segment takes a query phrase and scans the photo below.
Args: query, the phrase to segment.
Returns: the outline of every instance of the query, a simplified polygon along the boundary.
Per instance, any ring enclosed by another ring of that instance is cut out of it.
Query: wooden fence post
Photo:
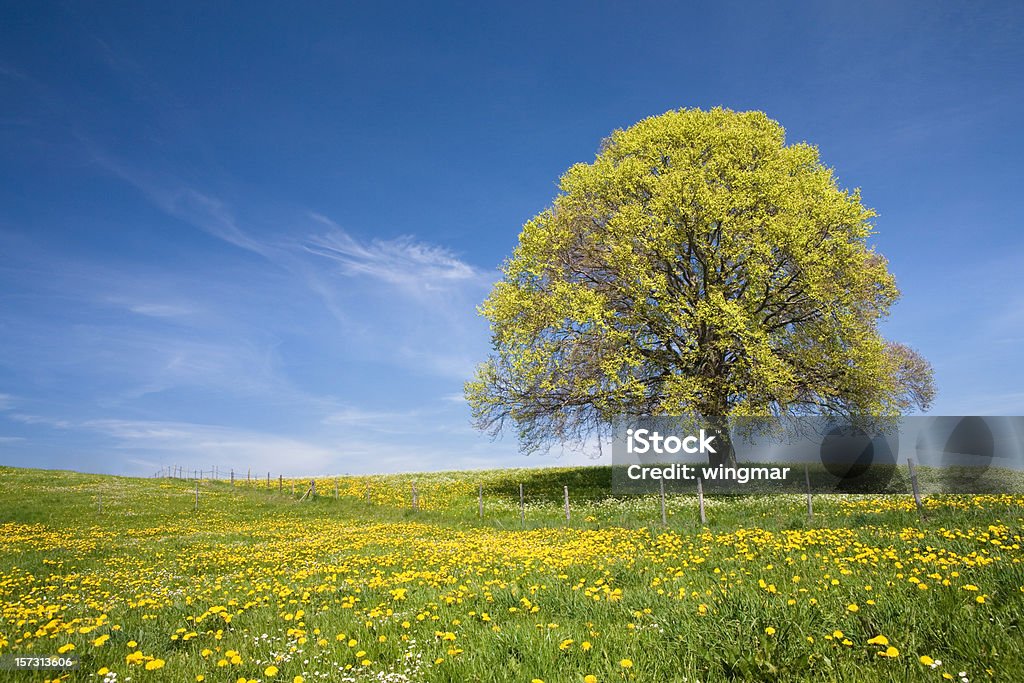
[[[279,475],[279,494],[284,492],[283,491],[283,475]]]
[[[918,512],[922,522],[925,518],[923,505],[919,490],[917,475],[913,459],[908,457],[908,466],[911,482],[913,495]]]
[[[519,486],[520,512],[521,521],[521,525],[525,526],[525,510],[524,491],[524,487],[522,483],[520,483]]]
[[[566,522],[570,522],[570,511],[569,492],[569,488],[566,484],[564,487],[564,503]]]
[[[271,483],[271,474],[268,470],[266,481],[266,486],[269,492],[270,489]]]
[[[805,463],[805,478],[807,490],[807,503],[808,519],[813,520],[814,513],[813,512],[812,492],[809,474],[809,465]]]
[[[334,481],[334,496],[335,500],[339,500],[339,490],[338,481],[336,478]]]
[[[230,482],[233,487],[235,483],[235,476],[233,468],[231,469],[230,478]]]
[[[705,506],[702,482],[702,478],[698,475],[697,482],[698,497],[700,520],[703,526],[706,524]]]
[[[660,478],[659,482],[660,492],[660,502],[661,520],[663,525],[667,525],[667,517],[666,510],[665,495],[664,480]]]
[[[312,501],[316,496],[316,483],[315,479],[311,479],[310,484],[310,498]]]

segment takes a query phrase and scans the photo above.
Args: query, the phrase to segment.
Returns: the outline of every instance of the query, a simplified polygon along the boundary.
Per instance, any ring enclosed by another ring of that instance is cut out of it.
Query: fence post
[[[480,518],[483,519],[483,488],[482,483],[478,483],[478,513]]]
[[[283,493],[283,475],[279,475],[279,494]]]
[[[310,484],[310,496],[311,500],[315,498],[316,496],[316,484],[315,479],[311,479]]]
[[[247,472],[247,484],[251,486],[251,467],[250,467]]]
[[[665,498],[664,480],[660,478],[659,482],[660,492],[660,502],[661,520],[663,525],[667,525],[667,520]]]
[[[805,463],[805,476],[807,491],[807,503],[808,519],[813,520],[814,512],[813,514],[812,491],[809,475],[809,465]]]
[[[925,518],[925,516],[922,501],[919,490],[916,471],[913,459],[908,457],[908,466],[911,482],[913,495],[918,512],[922,522]]]
[[[336,478],[334,481],[334,496],[335,500],[339,500],[339,491],[338,482]]]
[[[271,482],[271,473],[268,471],[267,475],[266,484],[267,489],[270,490]]]
[[[521,525],[525,526],[525,513],[524,490],[524,486],[520,482],[519,487],[520,511]]]
[[[566,484],[563,488],[564,488],[564,503],[566,522],[570,522],[570,513],[569,492],[569,488]]]
[[[232,486],[234,486],[235,480],[235,476],[233,468],[231,469],[230,478],[230,482]]]
[[[697,482],[698,497],[700,520],[703,526],[706,523],[705,507],[702,483],[702,478],[698,475]]]

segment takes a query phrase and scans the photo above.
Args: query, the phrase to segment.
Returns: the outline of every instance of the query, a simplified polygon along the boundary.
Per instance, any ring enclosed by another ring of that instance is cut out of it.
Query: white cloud
[[[348,407],[330,414],[323,419],[323,424],[330,424],[352,426],[366,426],[376,424],[409,420],[417,414],[413,411],[408,412],[386,411],[371,411],[353,407]]]
[[[265,432],[215,425],[175,422],[106,419],[86,421],[80,425],[84,428],[115,439],[115,448],[133,453],[132,459],[152,463],[156,462],[178,464],[189,467],[218,466],[250,467],[255,471],[273,471],[296,475],[319,474],[330,471],[336,467],[337,452],[323,446],[298,439]]]
[[[113,158],[90,141],[81,140],[91,152],[94,162],[141,192],[164,213],[190,224],[217,238],[241,248],[270,258],[271,249],[245,232],[238,224],[234,215],[223,201],[193,188],[171,177],[156,174],[133,167],[123,161]]]
[[[140,315],[161,318],[181,317],[189,315],[193,312],[191,308],[184,306],[171,304],[151,303],[141,303],[129,305],[129,310]]]
[[[69,429],[75,425],[71,422],[66,420],[32,414],[18,413],[11,413],[6,416],[13,420],[26,424],[33,425],[39,425],[61,429]]]
[[[480,281],[481,272],[456,257],[454,253],[442,247],[416,241],[412,236],[402,236],[389,240],[358,241],[334,222],[322,215],[313,213],[311,218],[331,228],[327,233],[311,237],[303,247],[308,252],[331,260],[336,263],[343,274],[351,276],[366,276],[415,291],[443,289],[458,283]]]

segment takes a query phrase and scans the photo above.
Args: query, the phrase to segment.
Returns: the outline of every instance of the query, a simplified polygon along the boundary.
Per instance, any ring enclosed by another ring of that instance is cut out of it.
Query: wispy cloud
[[[134,313],[141,315],[159,318],[170,318],[186,316],[192,314],[194,310],[186,306],[170,304],[154,303],[142,303],[129,305],[129,310]]]
[[[394,411],[373,411],[352,407],[347,407],[339,411],[331,413],[323,419],[323,423],[331,425],[360,426],[380,425],[404,421],[414,418],[418,415],[418,411],[408,411],[404,412]]]
[[[329,472],[335,464],[337,453],[320,445],[303,440],[271,433],[223,426],[176,422],[105,419],[84,422],[81,426],[112,438],[115,448],[131,452],[136,461],[140,455],[146,455],[144,462],[167,464],[173,463],[198,467],[205,465],[230,465],[250,467],[255,471],[280,471],[285,464],[290,474],[312,474]]]
[[[335,263],[341,273],[351,276],[365,276],[414,291],[445,289],[455,283],[478,280],[483,276],[478,270],[456,257],[454,253],[442,247],[421,242],[410,236],[402,236],[389,240],[358,241],[334,222],[320,214],[312,213],[311,218],[329,228],[328,232],[310,237],[303,246],[310,253],[329,259]]]
[[[254,238],[240,227],[234,214],[222,200],[203,192],[172,176],[138,168],[109,154],[91,140],[80,138],[82,143],[90,152],[94,163],[138,190],[163,212],[187,223],[217,238],[240,248],[270,258],[273,249],[263,242]]]
[[[72,421],[46,416],[24,413],[18,413],[9,413],[4,416],[17,422],[29,425],[38,425],[60,429],[69,429],[75,426]]]
[[[259,259],[233,257],[221,248],[215,257],[170,263],[166,259],[88,260],[26,237],[19,271],[7,275],[46,306],[17,306],[20,341],[0,339],[0,349],[11,366],[36,367],[35,379],[87,388],[86,393],[58,406],[46,406],[41,396],[5,416],[23,425],[69,431],[68,438],[124,453],[125,468],[133,461],[280,469],[285,462],[290,473],[321,473],[342,470],[408,469],[410,460],[425,468],[450,467],[458,457],[486,457],[491,449],[466,427],[466,411],[455,393],[484,351],[486,327],[474,310],[497,274],[474,266],[451,249],[402,231],[388,239],[359,237],[321,213],[301,212],[295,220],[266,218],[282,212],[244,201],[247,218],[240,218],[234,203],[170,173],[123,159],[84,139],[95,166],[136,190],[158,211]],[[137,227],[160,238],[165,222],[160,219]],[[194,239],[200,251],[211,246]]]

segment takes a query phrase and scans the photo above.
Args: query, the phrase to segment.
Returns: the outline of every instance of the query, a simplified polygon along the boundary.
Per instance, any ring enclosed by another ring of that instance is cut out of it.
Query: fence
[[[154,477],[194,481],[194,510],[200,510],[200,482],[220,482],[235,486],[261,489],[295,498],[300,502],[326,497],[365,500],[367,506],[385,502],[382,491],[389,496],[386,503],[394,506],[398,501],[393,497],[397,487],[379,484],[377,491],[367,477],[325,477],[305,479],[286,478],[280,473],[275,478],[271,472],[254,475],[251,468],[246,469],[244,478],[233,468],[190,469],[177,465],[169,465],[155,472]],[[912,460],[907,462],[912,488],[910,492],[921,520],[925,520],[924,507],[919,490],[915,466]],[[698,477],[695,482],[696,506],[694,518],[707,525],[707,512],[702,480]],[[420,489],[416,481],[409,483],[406,504],[411,512],[418,512],[424,507]],[[523,483],[518,483],[518,508],[520,525],[526,527],[528,490]],[[477,515],[481,520],[485,518],[485,506],[484,483],[478,482],[462,493],[476,491]],[[813,495],[809,470],[805,468],[807,518],[809,522],[814,520]],[[668,525],[665,488],[662,480],[657,493],[661,525]],[[572,499],[569,486],[565,484],[562,488],[565,523],[572,522]],[[441,505],[430,509],[450,509],[451,505]],[[104,506],[100,498],[96,503],[101,513]],[[319,497],[317,485],[318,478],[321,482]]]

